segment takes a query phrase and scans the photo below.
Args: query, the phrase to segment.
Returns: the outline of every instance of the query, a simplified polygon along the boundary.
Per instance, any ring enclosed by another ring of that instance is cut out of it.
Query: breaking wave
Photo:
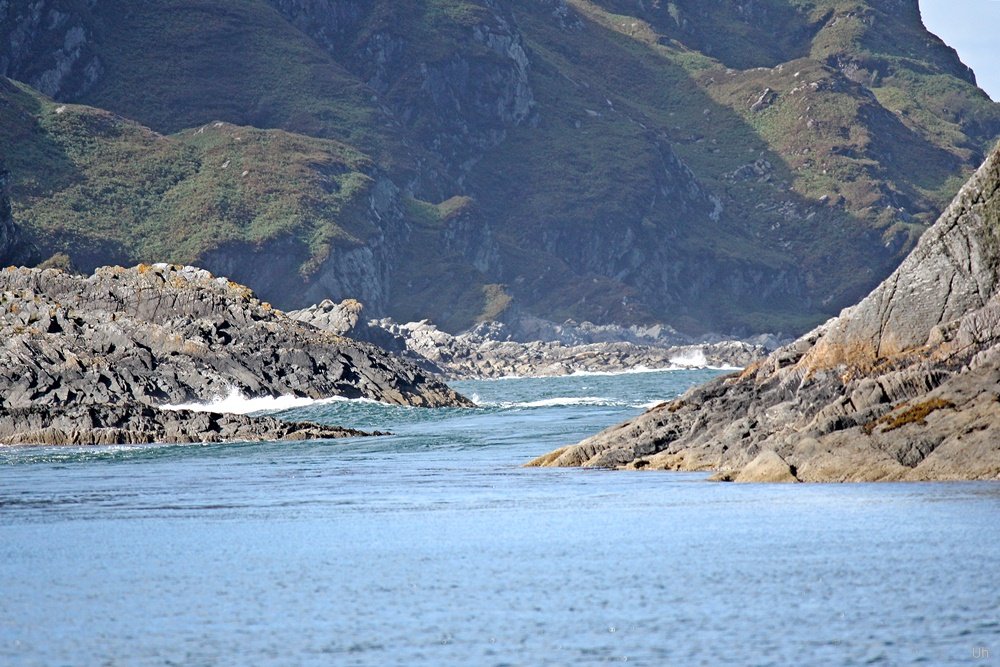
[[[729,365],[721,366],[710,365],[701,349],[690,352],[685,352],[670,359],[670,366],[651,368],[643,365],[639,365],[625,370],[603,371],[591,371],[579,370],[572,373],[567,377],[614,376],[671,372],[695,370],[720,370],[725,371],[742,370],[742,367]]]
[[[703,350],[699,349],[694,349],[682,353],[676,356],[670,358],[670,363],[674,366],[686,369],[699,368],[708,368],[709,364]]]
[[[643,365],[639,365],[632,368],[624,370],[604,371],[596,371],[576,370],[567,377],[611,376],[669,372],[680,370],[684,370],[684,367],[673,365],[667,367],[657,368],[651,368]]]
[[[371,399],[363,398],[353,399],[337,396],[319,399],[290,395],[276,396],[249,397],[233,387],[226,396],[220,396],[208,401],[163,405],[162,409],[178,411],[187,410],[198,412],[206,412],[244,414],[263,412],[276,412],[291,409],[347,401],[353,401],[367,403],[379,403]]]

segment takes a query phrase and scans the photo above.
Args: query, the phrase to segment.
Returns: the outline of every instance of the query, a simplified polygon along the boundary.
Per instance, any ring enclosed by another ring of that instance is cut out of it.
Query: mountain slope
[[[860,303],[741,374],[721,378],[577,444],[539,458],[534,465],[572,465],[687,470],[717,470],[719,479],[742,481],[851,481],[1000,478],[1000,163],[998,147],[900,267]]]
[[[394,202],[393,215],[372,218],[380,233],[355,235],[358,253],[336,264],[362,281],[320,270],[323,253],[260,246],[259,235],[236,233],[221,256],[211,239],[190,238],[184,256],[225,274],[259,257],[280,255],[281,269],[238,276],[280,306],[298,306],[304,288],[316,299],[359,297],[375,312],[405,319],[428,316],[455,330],[510,303],[513,310],[547,317],[626,322],[666,321],[690,331],[709,329],[802,329],[861,296],[895,267],[1000,133],[1000,108],[989,100],[951,49],[923,29],[915,0],[698,2],[436,0],[424,3],[251,0],[236,7],[214,0],[144,3],[23,0],[6,3],[0,29],[0,72],[27,82],[60,100],[98,105],[167,134],[220,121],[333,139],[376,171]],[[146,241],[184,214],[178,205],[144,227],[102,231],[131,251],[130,261],[164,259],[149,253],[175,247]],[[352,212],[312,205],[310,190],[274,193],[281,207],[309,207],[315,235],[333,238],[352,226]],[[14,201],[19,217],[53,190],[28,198],[26,184],[41,177],[26,159],[14,172]],[[48,215],[24,220],[25,235],[36,243],[53,238]],[[90,210],[113,219],[106,202],[94,198]],[[81,254],[68,242],[42,246]],[[51,203],[57,220],[71,204]],[[92,265],[118,259],[92,257]]]
[[[14,180],[13,194],[19,209],[17,219],[43,258],[58,252],[68,252],[78,268],[89,271],[105,262],[127,264],[149,257],[183,264],[203,260],[237,280],[248,276],[268,283],[271,293],[285,294],[285,302],[309,303],[331,289],[354,293],[376,305],[384,301],[380,277],[363,271],[339,272],[337,266],[361,255],[360,265],[384,271],[389,258],[375,255],[394,229],[389,222],[402,219],[401,204],[392,185],[367,157],[344,144],[271,130],[265,131],[218,122],[166,137],[113,114],[89,107],[56,104],[20,85],[0,79],[0,99],[6,118],[0,129],[0,147],[13,173],[29,176]],[[255,255],[269,258],[268,265],[253,264]]]

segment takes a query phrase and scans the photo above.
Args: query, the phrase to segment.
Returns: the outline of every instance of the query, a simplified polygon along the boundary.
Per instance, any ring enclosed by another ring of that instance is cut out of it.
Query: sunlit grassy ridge
[[[371,161],[354,149],[337,142],[300,136],[277,130],[261,130],[217,122],[165,136],[111,113],[90,107],[55,103],[11,82],[0,82],[0,97],[9,119],[0,130],[0,147],[11,171],[30,176],[19,180],[14,189],[16,216],[38,247],[41,258],[60,251],[70,254],[84,267],[108,261],[128,263],[153,258],[176,262],[194,262],[206,251],[231,242],[258,244],[285,236],[294,236],[311,248],[313,263],[322,261],[332,243],[361,244],[375,231],[363,215],[352,215],[352,206],[364,198],[371,185]]]

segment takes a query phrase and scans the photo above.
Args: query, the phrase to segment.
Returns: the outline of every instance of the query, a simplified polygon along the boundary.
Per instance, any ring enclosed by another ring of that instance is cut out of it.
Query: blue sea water
[[[701,474],[524,469],[522,462],[610,425],[715,374],[709,370],[660,373],[455,383],[459,390],[479,400],[479,409],[421,410],[355,402],[321,404],[288,411],[284,415],[394,432],[394,436],[343,441],[95,448],[0,448],[0,665],[842,665],[1000,665],[1000,485],[987,483],[768,486],[708,483]]]

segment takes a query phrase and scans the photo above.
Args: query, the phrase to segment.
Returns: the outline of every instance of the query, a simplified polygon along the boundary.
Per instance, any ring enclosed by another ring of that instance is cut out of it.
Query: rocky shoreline
[[[672,330],[599,327],[586,323],[579,325],[556,325],[533,319],[526,325],[520,321],[515,327],[499,322],[487,322],[461,334],[449,334],[427,321],[399,324],[390,319],[363,320],[363,305],[355,300],[346,300],[338,304],[328,301],[289,314],[292,318],[330,332],[377,344],[447,379],[489,379],[505,377],[537,377],[569,375],[575,373],[612,373],[636,370],[699,367],[742,368],[764,358],[771,338],[764,337],[751,341],[715,340],[696,343]]]
[[[365,398],[393,404],[429,407],[472,404],[425,371],[372,345],[304,326],[262,302],[247,288],[197,268],[160,264],[101,268],[87,278],[52,269],[8,268],[0,272],[0,442],[32,444],[89,444],[113,442],[186,442],[352,436],[356,431],[312,424],[290,424],[266,418],[162,410],[165,405],[207,403],[235,392],[248,397]]]
[[[271,440],[330,439],[382,434],[319,424],[288,422],[273,418],[183,410],[163,410],[133,401],[115,405],[101,404],[71,406],[57,409],[42,407],[18,408],[0,408],[0,445],[98,445],[162,443],[166,444]]]
[[[539,457],[528,465],[712,471],[716,480],[744,482],[824,482],[918,480],[1000,479],[1000,151],[998,147],[894,274],[857,305],[741,373],[720,378],[583,441]]]

